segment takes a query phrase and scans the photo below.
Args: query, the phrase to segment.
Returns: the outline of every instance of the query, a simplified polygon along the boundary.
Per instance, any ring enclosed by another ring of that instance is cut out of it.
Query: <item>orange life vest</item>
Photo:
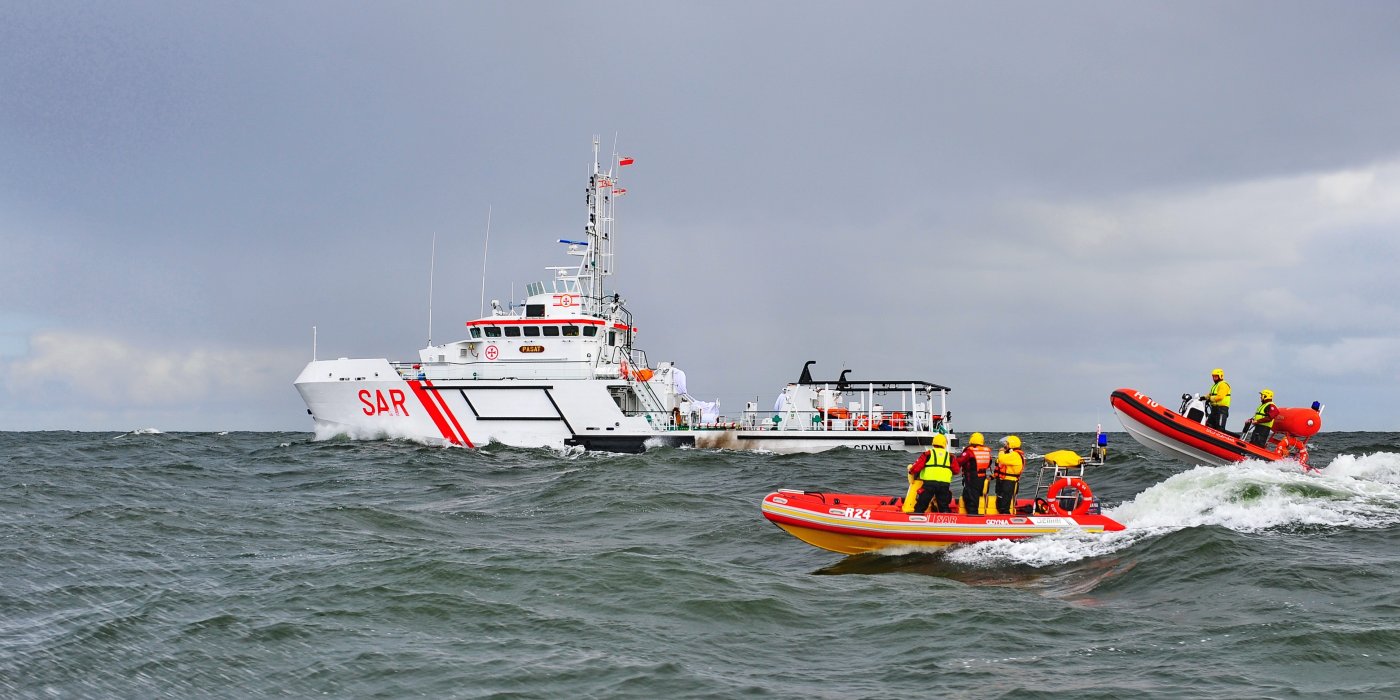
[[[992,462],[992,453],[989,447],[982,445],[971,445],[967,449],[971,450],[975,459],[975,477],[981,479],[986,477],[988,469]]]

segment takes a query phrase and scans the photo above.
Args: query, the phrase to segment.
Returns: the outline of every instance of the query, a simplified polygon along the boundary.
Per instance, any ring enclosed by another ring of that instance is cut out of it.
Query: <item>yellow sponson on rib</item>
[[[906,540],[835,533],[785,524],[778,526],[800,540],[819,548],[844,554],[857,554],[897,547],[920,548],[940,548],[948,546],[951,542],[934,542],[923,540]]]

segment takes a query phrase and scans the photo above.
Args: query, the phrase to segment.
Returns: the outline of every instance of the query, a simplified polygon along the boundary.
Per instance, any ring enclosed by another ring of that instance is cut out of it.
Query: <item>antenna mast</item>
[[[432,238],[432,244],[430,260],[430,271],[427,320],[428,326],[427,337],[427,345],[432,347],[432,313],[433,291],[433,285],[435,266],[436,233],[434,230]]]
[[[487,256],[489,252],[489,242],[492,208],[488,204],[488,217],[486,227],[485,243],[483,253],[483,264],[481,290],[481,298],[479,314],[479,318],[484,316],[484,301],[486,284]]]
[[[586,250],[579,269],[578,279],[585,299],[590,299],[591,311],[598,316],[604,316],[602,301],[605,294],[604,278],[612,275],[612,238],[614,190],[616,185],[613,166],[605,170],[601,168],[600,153],[600,140],[596,135],[593,140],[594,160],[587,193]]]

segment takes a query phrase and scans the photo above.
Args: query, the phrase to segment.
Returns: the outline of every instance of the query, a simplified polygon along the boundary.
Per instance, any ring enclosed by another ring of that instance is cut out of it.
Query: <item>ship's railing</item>
[[[619,376],[628,383],[637,397],[642,407],[639,414],[664,414],[665,409],[658,395],[647,381],[652,375],[645,353],[637,349],[619,345],[602,350],[604,363],[617,366]],[[624,364],[626,365],[626,372],[621,371]]]
[[[661,430],[778,430],[806,432],[872,430],[896,433],[927,432],[937,431],[943,427],[942,417],[936,416],[917,421],[902,412],[874,411],[855,412],[846,418],[827,417],[823,411],[778,413],[761,411],[744,411],[739,421],[733,421],[722,415],[710,421],[701,421],[695,416],[661,411],[633,410],[623,412],[628,416],[644,416],[654,428]]]
[[[493,363],[474,363],[466,364],[439,362],[396,362],[390,363],[402,379],[409,380],[422,378],[432,381],[474,379],[479,380],[499,380],[504,379],[527,380],[574,379],[588,379],[593,377],[593,364],[588,361],[554,361],[547,363],[502,361]]]
[[[668,431],[677,430],[678,426],[675,422],[673,413],[664,411],[632,410],[624,410],[623,414],[628,417],[642,417],[646,419],[650,426],[654,429]]]
[[[920,412],[831,409],[827,411],[743,411],[738,427],[748,430],[832,431],[885,431],[902,433],[936,431],[943,427],[943,417]]]

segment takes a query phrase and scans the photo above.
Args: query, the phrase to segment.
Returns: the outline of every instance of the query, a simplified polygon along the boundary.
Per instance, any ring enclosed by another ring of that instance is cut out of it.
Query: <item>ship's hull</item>
[[[1068,531],[1099,533],[1124,529],[1120,523],[1098,513],[1038,515],[1032,514],[1002,515],[965,515],[957,513],[910,514],[902,512],[895,497],[857,494],[841,494],[784,490],[767,495],[762,504],[762,512],[765,518],[793,536],[816,547],[844,554],[856,554],[892,549],[938,549],[954,545],[994,540],[1016,540]],[[1021,510],[1030,510],[1031,500],[1021,500]]]
[[[625,415],[611,398],[607,380],[576,379],[541,381],[403,378],[387,360],[339,360],[311,362],[294,383],[316,422],[318,436],[341,434],[354,438],[406,438],[432,443],[473,447],[492,442],[513,446],[562,448],[576,445],[592,450],[639,453],[649,447],[693,445],[693,435],[652,430],[644,418]]]

